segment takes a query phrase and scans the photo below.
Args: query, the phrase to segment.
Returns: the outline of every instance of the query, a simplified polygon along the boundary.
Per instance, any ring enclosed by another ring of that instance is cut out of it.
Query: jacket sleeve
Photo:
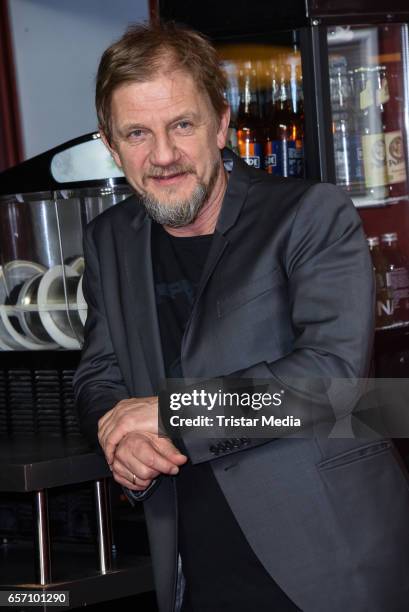
[[[84,248],[85,269],[83,280],[83,293],[88,307],[84,333],[84,341],[79,365],[74,376],[73,385],[81,431],[98,453],[103,454],[97,437],[98,427],[98,420],[118,402],[123,399],[129,398],[130,394],[123,380],[115,355],[106,318],[97,253],[92,236],[92,224],[86,228],[83,242]]]
[[[106,317],[97,253],[92,235],[92,223],[86,230],[83,238],[85,266],[83,281],[83,293],[88,307],[84,333],[84,344],[82,348],[81,359],[75,374],[73,382],[77,413],[79,418],[81,431],[98,454],[105,456],[98,440],[98,420],[121,400],[131,397],[128,389],[124,382],[111,341],[110,333]],[[122,485],[122,490],[132,505],[137,501],[143,501],[154,489],[159,479],[155,479],[145,491],[133,491]]]
[[[267,379],[285,389],[296,398],[305,392],[301,382],[315,380],[324,384],[324,403],[328,401],[337,419],[343,417],[346,411],[359,397],[359,378],[367,375],[372,347],[374,328],[374,288],[372,264],[359,217],[351,201],[342,190],[330,184],[314,184],[302,197],[293,220],[281,261],[288,280],[288,302],[294,333],[292,351],[279,360],[254,364],[243,370],[228,374],[232,378]],[[256,439],[206,440],[184,434],[183,440],[193,464],[254,447],[272,439]],[[352,379],[351,384],[346,383],[346,379]],[[349,393],[349,401],[344,400]]]

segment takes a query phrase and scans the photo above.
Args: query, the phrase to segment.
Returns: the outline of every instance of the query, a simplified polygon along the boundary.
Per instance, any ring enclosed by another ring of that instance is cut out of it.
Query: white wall
[[[28,158],[73,138],[96,129],[96,117],[94,107],[94,87],[96,71],[101,54],[106,47],[121,35],[129,23],[148,20],[148,0],[8,0],[15,58],[25,154]]]

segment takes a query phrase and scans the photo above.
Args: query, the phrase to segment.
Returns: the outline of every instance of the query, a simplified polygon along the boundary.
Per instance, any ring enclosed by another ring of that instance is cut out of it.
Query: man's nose
[[[180,153],[177,148],[175,143],[167,132],[165,132],[155,136],[150,157],[151,163],[158,166],[167,166],[178,161],[180,157]]]

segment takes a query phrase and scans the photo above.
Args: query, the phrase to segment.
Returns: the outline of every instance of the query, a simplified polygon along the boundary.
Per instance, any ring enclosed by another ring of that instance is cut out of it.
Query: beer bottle
[[[356,82],[355,73],[354,69],[348,69],[348,76],[349,90],[351,98],[351,104],[349,117],[350,121],[349,126],[350,133],[349,140],[349,147],[350,153],[349,157],[351,162],[351,187],[350,192],[354,195],[365,195],[366,191],[363,152],[363,145],[360,130],[360,115],[361,111],[359,101],[360,103],[359,83]]]
[[[293,54],[291,66],[291,78],[290,82],[292,114],[290,128],[290,139],[288,145],[288,176],[304,178],[304,112],[302,82],[302,76],[299,53],[298,52],[294,62],[294,54]]]
[[[379,42],[380,54],[378,60],[382,64],[383,72],[381,78],[386,82],[389,96],[384,108],[385,124],[385,137],[387,172],[389,191],[389,196],[393,198],[403,198],[408,196],[407,172],[405,156],[405,150],[403,134],[405,127],[405,84],[402,55],[401,25],[392,24],[379,27]]]
[[[274,127],[276,120],[276,107],[280,93],[280,84],[278,62],[274,61],[267,71],[266,76],[269,80],[268,96],[266,100],[264,111],[264,140],[263,144],[264,166],[265,170],[270,174],[281,175],[282,171],[282,164],[278,165],[279,161],[274,145]]]
[[[331,55],[329,61],[330,90],[332,113],[332,125],[336,182],[347,192],[356,194],[362,191],[364,180],[362,157],[359,145],[360,140],[355,119],[352,84],[346,58],[339,55]]]
[[[264,152],[266,170],[272,175],[287,176],[303,176],[303,128],[299,114],[293,112],[291,100],[290,81],[290,73],[288,64],[280,64],[280,78],[277,98],[272,111],[267,119],[268,126]]]
[[[263,115],[265,124],[272,119],[273,115],[274,115],[275,105],[278,98],[279,86],[279,82],[277,65],[275,61],[271,60],[266,62],[264,68],[264,77],[266,93],[265,98],[264,111]]]
[[[252,66],[251,62],[246,62],[240,71],[239,76],[240,101],[237,116],[237,141],[240,157],[245,160],[247,164],[256,168],[263,168],[262,137],[262,129],[260,117],[260,110],[258,97],[256,71]]]
[[[407,180],[407,175],[402,127],[401,123],[404,117],[403,108],[403,95],[401,99],[397,90],[401,84],[395,75],[390,74],[388,79],[390,95],[389,101],[385,106],[385,143],[389,196],[393,198],[407,196],[408,195]]]
[[[297,82],[297,87],[296,106],[295,111],[298,115],[302,126],[303,126],[303,134],[304,132],[304,105],[303,84],[303,80],[301,66],[297,66],[296,76]]]
[[[402,323],[409,322],[409,272],[407,260],[399,249],[397,233],[386,233],[381,236],[382,249],[382,253],[386,261],[387,269],[386,274],[387,286],[390,287],[393,295],[393,311],[394,323]]]
[[[388,196],[385,145],[383,118],[383,104],[382,97],[378,92],[379,88],[378,67],[361,67],[355,70],[357,85],[360,114],[360,129],[362,141],[363,160],[366,192],[367,196],[376,200],[383,200]]]
[[[237,65],[234,61],[225,60],[220,63],[227,77],[228,82],[227,91],[225,92],[225,96],[229,104],[231,113],[226,146],[239,155],[237,139],[237,121],[238,99]]]
[[[387,285],[387,262],[380,248],[379,238],[376,236],[367,237],[367,242],[370,250],[375,278],[376,290],[376,328],[383,328],[394,324],[394,313],[392,289]]]
[[[403,93],[401,96],[399,91],[401,84],[397,74],[392,72],[393,67],[389,65],[389,73],[384,65],[380,74],[381,83],[380,94],[384,99],[384,118],[385,144],[388,188],[390,197],[407,196],[407,177],[403,138],[402,131],[402,122],[404,117],[403,106]]]

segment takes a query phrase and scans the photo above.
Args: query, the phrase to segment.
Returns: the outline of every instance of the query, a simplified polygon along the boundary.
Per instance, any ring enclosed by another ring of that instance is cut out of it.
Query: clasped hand
[[[177,474],[180,466],[187,462],[187,457],[181,453],[173,444],[170,439],[158,435],[158,397],[152,397],[124,399],[118,403],[98,421],[98,438],[115,480],[120,484],[132,490],[140,491],[146,489],[153,480],[161,474]]]

